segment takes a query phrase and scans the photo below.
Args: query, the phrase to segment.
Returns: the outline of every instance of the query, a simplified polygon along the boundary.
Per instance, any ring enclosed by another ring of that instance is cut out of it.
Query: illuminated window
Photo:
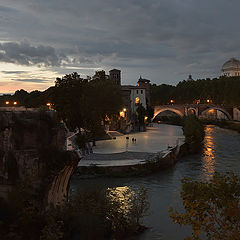
[[[140,101],[139,97],[136,97],[135,102],[137,104],[141,103],[140,102]]]

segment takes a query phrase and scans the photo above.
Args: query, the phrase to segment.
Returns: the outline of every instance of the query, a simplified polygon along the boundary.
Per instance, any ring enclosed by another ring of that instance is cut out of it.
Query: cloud
[[[30,45],[28,42],[20,42],[22,43],[14,42],[8,42],[6,43],[0,43],[0,61],[3,62],[13,63],[21,65],[28,65],[26,66],[35,65],[54,66],[58,66],[62,63],[60,62],[66,57],[62,55],[58,56],[54,48],[49,46],[45,46],[41,45],[35,46]]]
[[[23,82],[38,83],[47,83],[50,81],[43,79],[36,79],[32,78],[30,79],[12,79],[12,81]]]
[[[7,74],[24,74],[29,72],[27,71],[1,71],[2,73]]]
[[[30,0],[8,0],[0,4],[0,41],[8,41],[0,44],[0,62],[10,62],[23,65],[38,65],[48,67],[53,67],[55,71],[63,73],[73,66],[79,69],[86,68],[92,69],[101,68],[108,70],[113,67],[122,68],[126,82],[135,84],[136,78],[140,73],[158,83],[174,83],[187,77],[188,74],[194,73],[194,78],[212,77],[218,75],[222,64],[230,57],[240,58],[240,47],[239,43],[240,33],[237,29],[240,21],[239,9],[240,5],[240,0],[204,0],[200,1],[188,0],[123,0],[119,1],[105,0],[69,0],[66,4],[66,0],[44,0],[40,1]]]

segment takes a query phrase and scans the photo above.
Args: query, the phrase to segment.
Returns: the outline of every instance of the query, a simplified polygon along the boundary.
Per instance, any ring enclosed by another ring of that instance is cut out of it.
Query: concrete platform
[[[169,152],[169,150],[166,150],[159,153],[136,152],[127,152],[119,153],[105,154],[93,153],[89,155],[83,157],[83,159],[79,162],[78,166],[81,167],[89,167],[93,166],[104,167],[110,167],[127,166],[131,166],[139,164],[145,164],[147,160],[153,160],[156,155],[157,154],[163,156]]]

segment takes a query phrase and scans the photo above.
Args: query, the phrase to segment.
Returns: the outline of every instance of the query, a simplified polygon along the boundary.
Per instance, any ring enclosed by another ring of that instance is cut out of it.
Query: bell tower
[[[116,84],[121,85],[121,70],[115,69],[113,69],[109,71],[109,79],[116,83]]]

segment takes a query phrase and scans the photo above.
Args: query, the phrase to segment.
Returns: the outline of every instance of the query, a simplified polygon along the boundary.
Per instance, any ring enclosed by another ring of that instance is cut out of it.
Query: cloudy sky
[[[108,72],[112,68],[122,69],[122,84],[135,84],[140,75],[158,84],[164,83],[174,84],[192,74],[194,79],[219,76],[222,64],[231,57],[240,58],[240,33],[239,29],[240,17],[239,11],[240,7],[240,0],[123,0],[10,0],[0,0],[0,93],[13,92],[18,89],[24,89],[30,91],[37,89],[43,90],[54,84],[55,78],[76,71],[83,77],[87,75],[93,75],[96,70],[104,69]]]

